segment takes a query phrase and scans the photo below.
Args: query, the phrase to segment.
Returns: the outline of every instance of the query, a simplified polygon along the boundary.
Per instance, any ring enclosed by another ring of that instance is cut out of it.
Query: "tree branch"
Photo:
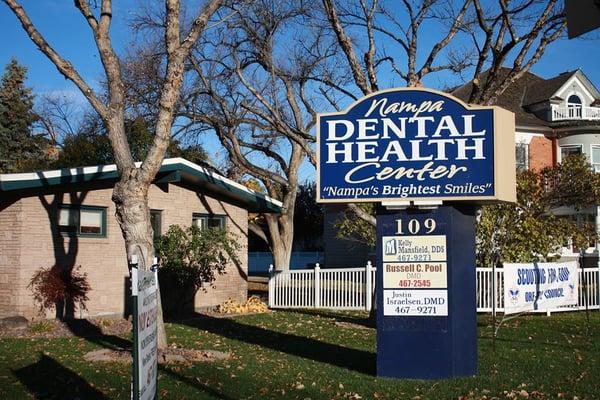
[[[16,0],[3,0],[19,20],[23,28],[39,50],[50,59],[63,76],[74,83],[88,100],[92,106],[101,116],[105,117],[108,111],[105,105],[100,100],[91,88],[79,74],[70,62],[61,57],[49,44],[37,30],[24,10]]]

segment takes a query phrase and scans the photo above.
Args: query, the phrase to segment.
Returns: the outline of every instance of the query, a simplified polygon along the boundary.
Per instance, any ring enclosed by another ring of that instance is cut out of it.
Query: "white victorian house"
[[[546,79],[532,73],[527,73],[513,84],[499,98],[496,104],[515,113],[516,125],[516,136],[517,168],[535,170],[560,163],[565,156],[572,154],[584,154],[594,169],[600,173],[600,92],[581,70],[563,72],[557,76]],[[587,221],[595,224],[600,233],[600,205],[581,210],[565,207],[555,210],[556,214],[563,215],[581,222]],[[468,83],[453,90],[452,94],[465,100],[469,97],[472,83]],[[578,257],[577,250],[567,245],[563,250],[563,257]],[[589,253],[595,253],[595,261],[589,260],[596,264],[600,243],[586,250]],[[480,79],[486,79],[484,74]]]

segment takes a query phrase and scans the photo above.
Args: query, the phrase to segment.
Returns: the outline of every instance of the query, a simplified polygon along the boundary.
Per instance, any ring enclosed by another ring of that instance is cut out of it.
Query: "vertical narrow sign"
[[[445,206],[430,210],[409,209],[405,210],[379,210],[377,216],[377,252],[378,256],[377,277],[377,376],[432,379],[475,375],[477,367],[477,342],[475,288],[475,207],[464,205],[460,206]]]
[[[133,326],[133,388],[132,399],[137,400],[151,400],[156,398],[157,386],[157,358],[158,354],[157,339],[158,292],[158,282],[156,270],[152,271],[141,271],[134,267],[132,271]]]

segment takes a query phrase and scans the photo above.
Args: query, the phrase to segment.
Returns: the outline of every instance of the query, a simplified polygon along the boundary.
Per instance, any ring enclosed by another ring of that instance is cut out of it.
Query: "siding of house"
[[[92,287],[87,304],[87,310],[76,310],[76,316],[123,315],[129,286],[124,241],[115,217],[115,207],[111,200],[112,188],[92,188],[84,194],[80,192],[68,193],[56,192],[39,197],[27,197],[18,201],[20,212],[12,211],[11,206],[0,213],[0,248],[4,254],[5,249],[16,248],[20,253],[19,258],[10,255],[0,257],[0,266],[3,276],[0,281],[0,292],[11,299],[1,299],[0,315],[23,315],[29,318],[36,317],[36,309],[30,291],[27,286],[34,273],[41,267],[49,267],[55,264],[81,266],[81,272],[85,272]],[[232,205],[223,203],[180,186],[170,184],[151,187],[149,193],[149,205],[151,209],[162,210],[162,230],[163,234],[172,223],[188,227],[192,222],[192,213],[210,213],[227,215],[226,228],[236,235],[241,246],[239,254],[240,266],[229,265],[224,275],[217,277],[213,287],[197,293],[195,303],[196,309],[215,306],[229,299],[244,300],[247,292],[247,210]],[[72,238],[52,233],[51,220],[56,221],[56,207],[60,204],[77,204],[107,207],[107,236],[103,238],[79,237]],[[15,277],[5,274],[7,263],[11,264],[15,271],[19,271],[19,277],[13,286],[7,283]],[[20,234],[21,242],[4,233],[14,227],[14,235]],[[12,286],[12,293],[5,292]]]
[[[0,205],[0,310],[0,318],[14,314],[11,310],[15,310],[17,306],[17,283],[19,274],[19,270],[21,250],[21,239],[22,203],[18,201],[8,205]]]
[[[559,147],[557,150],[559,155],[559,163],[560,161],[560,147],[563,146],[578,145],[582,147],[582,151],[588,158],[591,161],[592,146],[600,145],[600,134],[596,134],[592,132],[573,134],[566,136],[560,138],[557,143]]]

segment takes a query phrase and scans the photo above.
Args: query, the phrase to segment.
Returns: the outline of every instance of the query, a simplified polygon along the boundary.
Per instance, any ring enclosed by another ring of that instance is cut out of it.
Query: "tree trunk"
[[[289,247],[282,241],[277,242],[273,242],[271,246],[272,250],[274,267],[277,271],[290,269],[291,251],[291,244]]]
[[[273,261],[275,270],[289,270],[294,236],[293,221],[293,210],[291,213],[284,210],[281,215],[272,215],[270,214],[264,215],[269,229],[270,245],[273,256]]]
[[[153,233],[150,221],[150,210],[148,206],[148,186],[136,179],[136,168],[128,173],[124,173],[121,179],[114,187],[112,198],[116,206],[116,217],[121,229],[125,242],[127,257],[130,261],[133,255],[137,256],[139,270],[148,270],[153,264],[154,254]],[[162,306],[159,292],[158,301],[157,332],[157,340],[159,349],[168,347],[162,311]]]

